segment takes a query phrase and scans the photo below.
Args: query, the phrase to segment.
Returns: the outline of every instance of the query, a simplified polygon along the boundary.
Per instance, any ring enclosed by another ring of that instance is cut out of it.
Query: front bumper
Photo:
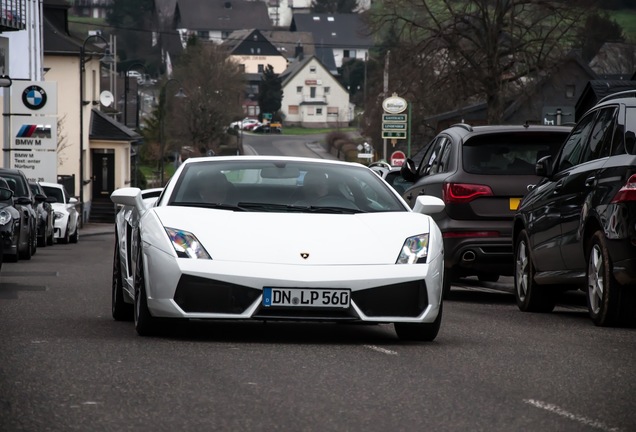
[[[264,263],[227,262],[211,260],[177,259],[152,247],[145,247],[145,271],[149,310],[153,316],[196,319],[283,320],[388,322],[433,322],[437,316],[441,301],[441,292],[443,260],[441,255],[428,264],[335,266],[287,265]],[[351,306],[347,309],[308,308],[296,307],[263,307],[262,302],[263,287],[328,289],[346,288],[351,290]]]

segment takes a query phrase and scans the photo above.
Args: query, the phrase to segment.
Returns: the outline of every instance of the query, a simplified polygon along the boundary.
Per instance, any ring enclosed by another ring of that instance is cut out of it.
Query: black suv
[[[456,124],[438,134],[429,145],[411,159],[406,160],[401,173],[406,180],[416,182],[402,195],[412,207],[418,195],[431,195],[439,197],[445,202],[445,211],[432,215],[442,231],[445,252],[444,297],[448,297],[452,282],[461,277],[476,276],[483,281],[497,281],[500,275],[512,276],[514,268],[512,234],[513,218],[521,199],[540,179],[535,173],[535,163],[545,155],[555,155],[572,128],[564,126],[508,125],[471,126],[466,124]]]
[[[515,256],[515,294],[519,308],[523,311],[548,312],[554,308],[557,294],[564,290],[582,289],[586,291],[589,314],[595,324],[601,326],[632,324],[636,315],[636,91],[615,93],[603,99],[580,119],[556,156],[543,158],[537,164],[536,173],[543,178],[524,198],[515,217],[514,232]]]
[[[8,259],[13,260],[24,259],[29,260],[36,253],[37,243],[37,215],[35,210],[36,202],[35,198],[29,186],[27,176],[20,170],[16,169],[0,168],[0,177],[4,178],[14,195],[14,207],[20,212],[20,234],[17,254]]]

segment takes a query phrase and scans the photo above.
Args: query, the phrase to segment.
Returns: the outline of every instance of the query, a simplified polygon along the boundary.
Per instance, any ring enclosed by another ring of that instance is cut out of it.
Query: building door
[[[114,150],[105,150],[100,149],[92,151],[92,200],[110,200],[110,195],[114,190],[115,181],[114,180],[115,171],[114,162]]]

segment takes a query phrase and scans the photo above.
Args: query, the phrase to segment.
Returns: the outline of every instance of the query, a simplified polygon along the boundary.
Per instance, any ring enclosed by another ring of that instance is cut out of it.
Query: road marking
[[[373,345],[362,345],[366,348],[385,354],[390,355],[397,355],[399,354],[395,351],[390,350],[380,347]]]
[[[612,428],[599,421],[587,418],[567,411],[561,408],[556,405],[545,402],[532,399],[523,399],[524,402],[538,408],[543,409],[566,418],[573,420],[587,426],[593,427],[608,432],[620,432],[620,428]]]

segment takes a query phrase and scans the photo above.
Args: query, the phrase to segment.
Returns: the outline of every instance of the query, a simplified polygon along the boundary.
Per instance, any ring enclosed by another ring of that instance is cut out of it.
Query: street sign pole
[[[411,121],[412,117],[411,112],[411,103],[409,103],[408,106],[408,116],[407,123],[408,121],[407,132],[407,157],[410,158],[411,156]]]

